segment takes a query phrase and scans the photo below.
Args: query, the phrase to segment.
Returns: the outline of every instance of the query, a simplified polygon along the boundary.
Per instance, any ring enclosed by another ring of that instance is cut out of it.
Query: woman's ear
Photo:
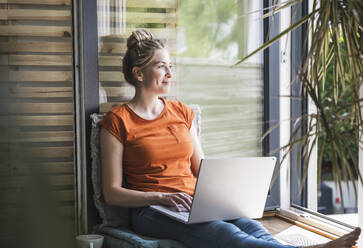
[[[136,67],[136,66],[132,68],[132,72],[134,77],[136,80],[136,81],[141,82],[143,82],[143,74],[140,68],[141,67]]]

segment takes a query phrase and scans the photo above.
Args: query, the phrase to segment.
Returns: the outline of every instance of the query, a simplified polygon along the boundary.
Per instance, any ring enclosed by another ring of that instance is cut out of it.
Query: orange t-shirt
[[[161,98],[164,103],[164,109],[160,115],[155,119],[149,120],[144,119],[132,111],[126,104],[113,108],[102,120],[101,125],[117,138],[124,146],[123,161],[123,172],[126,178],[127,188],[141,191],[166,192],[184,192],[193,196],[196,180],[191,170],[191,157],[193,153],[193,145],[191,136],[189,131],[192,124],[193,116],[193,111],[180,101],[169,100],[165,100]]]

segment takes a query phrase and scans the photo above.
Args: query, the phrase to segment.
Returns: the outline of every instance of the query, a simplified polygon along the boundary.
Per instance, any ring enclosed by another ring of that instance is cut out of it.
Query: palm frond
[[[363,100],[360,95],[360,88],[363,83],[363,51],[361,43],[363,32],[363,2],[358,0],[342,1],[338,0],[320,1],[314,0],[311,12],[300,19],[235,64],[238,65],[257,53],[267,48],[284,36],[302,25],[307,24],[303,48],[309,48],[303,61],[299,65],[298,74],[293,83],[299,83],[302,95],[307,94],[316,107],[316,114],[303,114],[293,119],[293,124],[289,142],[271,152],[283,151],[278,168],[293,150],[297,151],[297,160],[302,160],[301,169],[297,168],[301,175],[301,183],[298,184],[300,193],[305,181],[314,146],[319,144],[318,157],[318,178],[321,178],[323,159],[324,154],[331,148],[330,157],[332,165],[333,179],[342,194],[342,181],[353,181],[356,177],[363,186],[362,176],[358,164],[356,149],[363,149],[363,116],[361,106]],[[274,7],[267,13],[261,18],[273,17],[277,12],[290,7],[301,1],[291,0],[280,4],[274,2]],[[280,124],[276,123],[261,138],[267,136]],[[352,185],[356,194],[356,184]],[[333,95],[327,93],[331,88]],[[311,41],[308,46],[309,36]]]

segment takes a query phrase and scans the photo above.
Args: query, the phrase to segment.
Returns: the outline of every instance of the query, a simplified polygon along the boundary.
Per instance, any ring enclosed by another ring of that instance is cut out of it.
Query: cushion
[[[99,124],[105,114],[95,114],[95,113],[91,115],[92,122],[92,126],[90,144],[91,148],[92,172],[92,181],[94,193],[93,197],[95,206],[99,213],[99,215],[102,220],[100,227],[111,226],[127,226],[130,224],[129,217],[129,212],[128,208],[124,208],[120,207],[107,205],[104,200],[102,191],[101,170],[100,142],[100,135],[101,127]]]
[[[129,214],[129,209],[127,208],[112,206],[107,205],[104,200],[102,191],[101,170],[100,143],[100,134],[101,128],[99,124],[105,114],[99,114],[95,113],[90,115],[92,122],[91,137],[90,142],[91,154],[91,158],[92,162],[91,167],[92,181],[94,193],[93,197],[94,199],[95,206],[99,213],[100,218],[102,219],[102,223],[100,224],[100,228],[107,227],[128,226],[130,225]],[[194,111],[194,116],[193,123],[197,131],[198,136],[200,137],[201,131],[201,111],[199,105],[193,104],[188,106]]]
[[[156,239],[136,234],[127,227],[103,227],[97,231],[104,236],[104,247],[121,248],[180,248],[186,248],[186,246],[176,241],[168,239]]]

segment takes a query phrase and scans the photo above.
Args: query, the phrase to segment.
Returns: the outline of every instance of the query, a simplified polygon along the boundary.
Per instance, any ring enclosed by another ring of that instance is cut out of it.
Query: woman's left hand
[[[174,207],[176,210],[177,211],[182,211],[182,206],[188,211],[190,211],[191,203],[192,205],[192,200],[193,198],[189,195],[183,192],[180,192],[176,193],[161,193],[159,200],[159,203],[163,205]]]

